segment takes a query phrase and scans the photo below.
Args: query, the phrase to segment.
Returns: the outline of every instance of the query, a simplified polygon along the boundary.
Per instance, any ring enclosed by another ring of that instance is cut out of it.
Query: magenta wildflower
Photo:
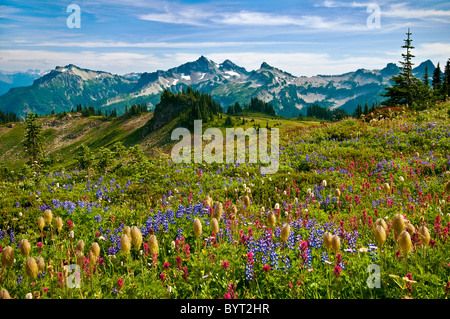
[[[176,268],[181,270],[182,266],[181,265],[182,260],[181,257],[177,256],[176,259],[176,266],[177,264]]]
[[[336,263],[339,264],[342,262],[342,255],[343,254],[339,253],[337,254],[336,255]]]
[[[247,255],[247,259],[249,263],[253,264],[254,260],[253,259],[253,254],[252,252],[248,252]]]
[[[337,263],[334,268],[334,273],[337,279],[341,274],[341,271],[342,269]]]
[[[124,281],[121,277],[120,280],[119,278],[117,284],[119,288],[119,292],[122,288],[124,283]]]
[[[189,275],[187,267],[185,266],[183,269],[183,274],[182,276],[185,281],[187,281],[188,275]]]

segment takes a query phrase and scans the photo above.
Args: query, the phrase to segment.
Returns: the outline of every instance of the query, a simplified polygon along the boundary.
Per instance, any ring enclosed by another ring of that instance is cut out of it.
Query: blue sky
[[[415,56],[413,61],[417,64],[427,59],[444,64],[450,56],[450,1],[334,1],[330,0],[314,1],[288,0],[213,1],[193,0],[167,1],[154,0],[46,1],[23,1],[1,0],[0,5],[0,71],[24,71],[28,69],[46,70],[72,63],[80,67],[120,74],[131,72],[149,72],[167,69],[194,60],[203,55],[218,63],[228,59],[249,70],[258,69],[261,63],[265,62],[298,76],[310,76],[318,74],[340,74],[361,68],[372,69],[382,68],[389,62],[398,63],[401,57],[403,41],[407,29],[411,28]],[[67,19],[72,12],[67,12],[67,8],[71,3],[80,6],[80,28],[68,28]],[[370,16],[379,11],[379,28],[372,24],[377,21]]]

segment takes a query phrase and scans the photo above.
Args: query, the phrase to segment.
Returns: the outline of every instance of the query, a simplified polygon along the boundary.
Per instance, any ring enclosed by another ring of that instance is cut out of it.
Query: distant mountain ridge
[[[28,86],[32,84],[34,80],[41,77],[49,71],[43,71],[30,69],[24,72],[14,72],[0,71],[0,95],[7,93],[9,89],[16,87],[24,86]]]
[[[189,86],[201,92],[210,94],[222,107],[225,112],[228,106],[238,102],[242,104],[248,103],[252,97],[256,97],[273,105],[278,115],[289,117],[298,116],[300,111],[305,111],[308,106],[316,103],[324,107],[344,109],[351,114],[359,104],[383,101],[380,93],[384,92],[385,87],[391,85],[390,78],[401,70],[395,63],[389,63],[385,68],[378,70],[360,69],[340,75],[319,75],[308,77],[298,77],[263,62],[258,70],[249,71],[227,59],[219,64],[201,55],[200,59],[166,70],[159,70],[154,72],[134,73],[123,75],[115,75],[107,72],[84,69],[72,64],[63,67],[59,66],[42,76],[35,78],[31,85],[12,88],[6,93],[0,96],[0,110],[5,111],[12,111],[21,116],[30,111],[48,115],[53,110],[57,113],[70,110],[78,105],[89,105],[106,110],[116,109],[118,114],[123,113],[127,105],[142,103],[146,102],[152,108],[159,102],[161,94],[165,88],[175,93],[183,91]],[[430,78],[436,66],[428,59],[413,69],[413,75],[422,78],[427,65]]]

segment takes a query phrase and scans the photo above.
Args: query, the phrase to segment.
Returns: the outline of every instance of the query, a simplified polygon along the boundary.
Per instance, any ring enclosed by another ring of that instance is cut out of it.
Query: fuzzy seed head
[[[237,216],[238,210],[236,205],[234,204],[232,204],[231,209],[231,216],[230,216],[232,220],[235,220]]]
[[[325,232],[323,236],[323,244],[328,251],[331,250],[332,246],[331,244],[333,236],[331,233],[327,232]]]
[[[7,290],[6,289],[2,289],[0,292],[0,299],[11,299],[11,298]]]
[[[430,234],[428,228],[425,226],[421,226],[419,229],[419,238],[422,245],[426,247],[429,244],[430,240]]]
[[[61,217],[56,217],[55,220],[55,226],[59,232],[60,230],[61,232],[61,230],[63,226],[63,221]]]
[[[392,221],[392,225],[394,229],[395,233],[400,234],[405,228],[405,223],[404,218],[402,214],[395,214]]]
[[[143,240],[142,238],[142,234],[139,228],[135,226],[132,226],[131,229],[131,240],[136,249],[139,249],[141,245]]]
[[[52,211],[50,209],[46,209],[44,212],[44,219],[46,223],[50,225],[52,221],[53,215],[52,216]]]
[[[383,226],[381,225],[377,225],[375,229],[375,236],[377,243],[378,241],[379,246],[382,246],[386,240],[386,232]]]
[[[25,272],[28,277],[33,280],[34,280],[37,278],[38,270],[39,269],[36,260],[32,257],[28,257],[26,263],[25,268]]]
[[[131,237],[131,228],[129,226],[125,226],[123,229],[123,234],[126,234],[130,239]]]
[[[83,252],[84,250],[84,242],[83,240],[79,240],[77,243],[76,248],[78,251]]]
[[[217,219],[218,221],[221,220],[222,215],[223,211],[223,207],[222,203],[218,202],[217,202],[213,212],[212,215],[212,217]]]
[[[26,259],[29,255],[31,250],[31,246],[27,239],[21,239],[19,247],[20,247],[20,251],[21,255],[25,257]]]
[[[41,257],[36,258],[36,262],[38,267],[38,271],[41,272],[44,270],[45,266],[45,262],[43,258],[43,257],[39,256]]]
[[[212,218],[211,223],[211,229],[213,233],[217,235],[219,232],[219,224],[217,219],[216,218]]]
[[[340,240],[339,236],[335,235],[332,238],[331,242],[331,246],[334,253],[337,254],[339,252],[340,248]]]
[[[400,233],[398,241],[400,247],[405,254],[406,256],[411,251],[412,247],[411,237],[409,233],[405,230],[404,230]]]
[[[82,252],[80,251],[78,251],[76,255],[76,263],[80,268],[81,269],[83,268],[84,260],[84,256]]]
[[[383,185],[383,189],[384,193],[390,193],[390,187],[389,183],[384,183]]]
[[[340,197],[341,193],[339,189],[335,189],[335,197]]]
[[[98,257],[100,254],[100,248],[98,243],[96,242],[95,241],[92,245],[90,250],[93,252],[96,257]]]
[[[285,223],[282,228],[281,231],[281,235],[280,233],[281,240],[285,243],[289,237],[290,233],[290,225],[287,223]]]
[[[40,218],[39,216],[37,220],[38,226],[38,227],[40,230],[42,232],[45,225],[45,221],[43,217],[41,215]]]
[[[207,206],[208,205],[210,207],[214,206],[213,205],[213,201],[212,198],[208,195],[205,200]]]
[[[384,228],[385,232],[386,232],[388,228],[387,223],[383,220],[385,219],[380,218],[376,220],[375,225],[376,226],[380,225],[381,226]]]
[[[243,197],[243,202],[246,209],[248,209],[249,208],[251,203],[250,204],[250,199],[248,195],[247,195]]]
[[[445,186],[444,189],[445,192],[449,194],[450,194],[450,181],[448,181]]]
[[[413,236],[414,235],[416,231],[414,226],[408,221],[406,221],[405,225],[406,231],[411,235],[409,236]]]
[[[122,252],[126,255],[130,254],[131,246],[130,237],[124,233],[121,238],[121,248]]]
[[[95,256],[97,255],[93,252],[95,251],[90,250],[89,253],[89,259],[90,265],[95,265],[97,262],[98,256]]]
[[[158,254],[159,250],[158,240],[157,239],[155,235],[151,235],[148,240],[149,250],[152,255],[157,254]]]
[[[2,258],[1,260],[4,265],[8,268],[11,268],[14,262],[14,251],[12,247],[10,246],[8,246],[4,248],[2,252]]]
[[[194,235],[197,237],[200,237],[202,233],[202,225],[200,220],[196,218],[197,219],[194,219],[193,227],[194,231]]]
[[[267,222],[269,227],[272,228],[275,226],[276,222],[276,218],[275,214],[271,211],[270,213],[269,211],[267,218]]]

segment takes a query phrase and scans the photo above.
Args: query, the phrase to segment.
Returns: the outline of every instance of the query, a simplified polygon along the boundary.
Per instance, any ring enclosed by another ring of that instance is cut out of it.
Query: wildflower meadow
[[[396,116],[370,121],[352,119],[281,130],[278,173],[269,175],[261,174],[261,163],[173,163],[167,153],[147,158],[138,148],[117,148],[104,163],[102,154],[94,154],[93,161],[99,164],[83,170],[78,167],[62,167],[31,177],[12,172],[0,182],[0,289],[2,298],[21,299],[382,299],[446,299],[450,291],[450,146],[449,103],[442,103],[434,108],[420,111],[401,109]]]

